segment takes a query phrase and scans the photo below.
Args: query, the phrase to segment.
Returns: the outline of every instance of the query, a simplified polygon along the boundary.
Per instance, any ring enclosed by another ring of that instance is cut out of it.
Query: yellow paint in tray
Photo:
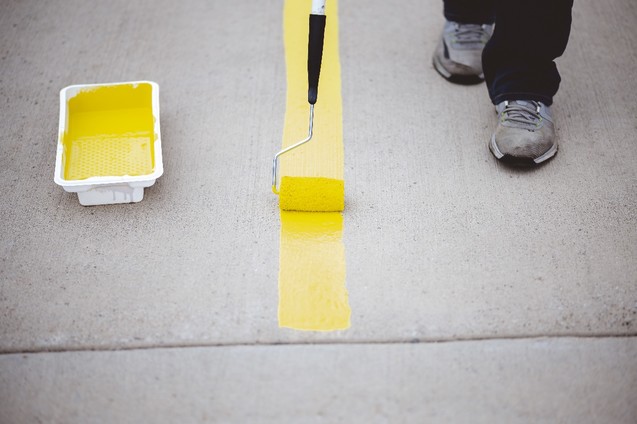
[[[146,83],[98,86],[84,89],[68,100],[67,122],[66,131],[63,135],[63,171],[65,180],[81,180],[92,177],[140,176],[153,173],[155,164],[154,155],[154,119],[152,111],[152,86]]]

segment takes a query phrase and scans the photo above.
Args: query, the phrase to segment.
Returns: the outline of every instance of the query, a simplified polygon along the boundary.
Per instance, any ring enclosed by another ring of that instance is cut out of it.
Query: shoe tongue
[[[520,105],[530,107],[535,107],[532,103],[532,102],[524,100],[514,100],[516,101],[512,101],[509,103],[514,103]]]

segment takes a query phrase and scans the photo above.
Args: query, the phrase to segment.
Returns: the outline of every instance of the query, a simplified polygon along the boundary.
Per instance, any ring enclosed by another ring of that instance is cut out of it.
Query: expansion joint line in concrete
[[[481,342],[541,340],[578,339],[584,340],[605,339],[628,339],[637,338],[637,332],[625,334],[581,334],[577,333],[556,335],[528,335],[493,337],[476,337],[431,339],[381,340],[333,341],[328,340],[300,342],[256,342],[252,343],[244,342],[212,343],[184,343],[162,344],[143,346],[102,347],[54,348],[12,350],[1,351],[0,356],[7,355],[53,353],[78,352],[103,352],[136,351],[172,349],[213,348],[258,347],[288,347],[313,345],[318,346],[339,346],[343,347],[367,345],[371,346],[424,344],[429,345],[470,342]]]

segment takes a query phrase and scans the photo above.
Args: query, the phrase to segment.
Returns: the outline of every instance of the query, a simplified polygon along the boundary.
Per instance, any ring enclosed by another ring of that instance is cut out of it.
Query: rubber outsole
[[[476,85],[484,82],[484,77],[477,75],[454,75],[448,72],[437,59],[435,55],[432,61],[434,69],[444,78],[448,81],[455,84],[464,85]]]
[[[526,157],[518,157],[507,154],[503,154],[499,149],[495,141],[495,135],[493,135],[489,143],[489,149],[496,158],[506,164],[518,167],[532,167],[540,165],[556,155],[558,148],[556,143],[546,152],[542,155],[534,159]]]

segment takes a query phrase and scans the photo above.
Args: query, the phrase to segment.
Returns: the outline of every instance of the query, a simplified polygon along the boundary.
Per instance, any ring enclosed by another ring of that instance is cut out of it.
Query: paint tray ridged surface
[[[93,205],[138,202],[143,199],[144,188],[152,185],[163,172],[159,123],[158,84],[147,81],[106,84],[76,85],[64,88],[60,94],[60,118],[55,173],[55,182],[69,192],[76,192],[82,205]]]

